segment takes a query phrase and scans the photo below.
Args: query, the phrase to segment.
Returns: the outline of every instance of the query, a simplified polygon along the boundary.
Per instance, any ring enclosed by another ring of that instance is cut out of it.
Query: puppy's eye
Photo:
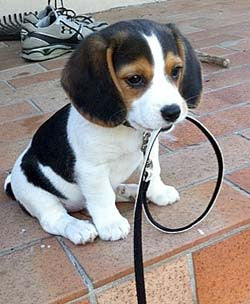
[[[177,66],[172,70],[171,75],[171,77],[175,80],[177,80],[178,79],[181,72],[182,68],[181,66]]]
[[[137,88],[141,87],[145,84],[145,80],[143,76],[139,75],[131,75],[133,76],[129,76],[126,80],[127,83],[132,87]]]

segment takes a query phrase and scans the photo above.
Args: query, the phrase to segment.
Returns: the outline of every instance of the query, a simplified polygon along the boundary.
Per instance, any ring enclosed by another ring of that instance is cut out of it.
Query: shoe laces
[[[83,25],[79,23],[72,18],[64,15],[59,15],[59,16],[56,21],[57,23],[58,21],[61,25],[61,33],[69,32],[70,34],[75,33],[76,33],[81,36],[82,40],[83,38],[83,36],[81,32],[82,26]],[[75,28],[73,25],[73,24],[77,25]],[[72,27],[71,25],[72,23]]]
[[[63,15],[67,17],[67,19],[69,19],[75,22],[89,24],[93,24],[94,22],[94,20],[92,16],[90,15],[77,15],[75,11],[73,9],[69,9],[64,6],[64,4],[63,0],[60,0],[61,4],[60,8],[57,4],[57,0],[54,1],[55,5],[54,6],[56,11],[58,15]],[[48,2],[48,6],[50,5],[51,1],[49,0]]]

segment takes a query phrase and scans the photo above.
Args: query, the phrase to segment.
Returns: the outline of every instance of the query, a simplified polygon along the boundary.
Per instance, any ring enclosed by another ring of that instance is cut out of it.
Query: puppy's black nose
[[[173,122],[177,120],[180,115],[181,111],[180,107],[176,104],[171,104],[173,105],[168,105],[164,106],[161,110],[161,114],[164,119],[169,122]]]

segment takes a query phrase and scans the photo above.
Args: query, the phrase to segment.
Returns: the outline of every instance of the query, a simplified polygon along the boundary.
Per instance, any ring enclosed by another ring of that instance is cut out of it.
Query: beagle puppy
[[[17,200],[30,214],[38,219],[43,229],[49,233],[63,236],[76,244],[82,244],[94,240],[98,234],[102,240],[118,240],[126,237],[131,229],[128,221],[119,212],[115,204],[118,199],[135,196],[136,185],[126,185],[122,184],[142,162],[143,158],[141,150],[143,131],[167,127],[183,120],[187,114],[189,107],[195,107],[200,101],[202,90],[202,84],[200,64],[191,45],[173,24],[161,24],[147,20],[132,20],[116,23],[87,37],[74,52],[63,71],[61,82],[71,102],[56,113],[39,128],[28,146],[17,160],[11,173],[6,179],[5,190]],[[153,173],[147,196],[150,201],[161,206],[173,203],[179,199],[178,193],[173,187],[164,185],[160,177],[160,169],[158,157],[158,145],[155,144],[152,155]],[[76,211],[86,208],[92,218],[91,222],[74,218],[68,212]]]

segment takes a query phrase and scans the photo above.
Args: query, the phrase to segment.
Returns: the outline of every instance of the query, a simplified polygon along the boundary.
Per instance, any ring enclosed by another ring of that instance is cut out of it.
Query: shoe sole
[[[32,61],[42,61],[58,57],[69,52],[72,52],[75,48],[74,46],[60,45],[54,45],[52,46],[45,47],[30,49],[28,50],[22,49],[21,56],[23,58]]]

